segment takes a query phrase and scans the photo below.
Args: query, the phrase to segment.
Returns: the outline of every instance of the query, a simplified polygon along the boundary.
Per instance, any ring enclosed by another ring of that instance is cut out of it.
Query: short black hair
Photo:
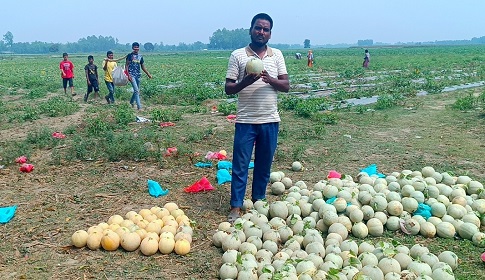
[[[107,51],[107,56],[110,56],[108,55],[113,54],[113,52],[111,51]]]
[[[89,59],[93,59],[94,61],[94,57],[91,55],[89,55],[88,57],[88,61]]]
[[[132,48],[137,47],[139,47],[140,46],[138,42],[133,42],[132,44]]]
[[[65,57],[63,56],[68,56],[68,54],[67,53],[63,53],[64,54],[61,56]]]
[[[257,19],[261,19],[266,20],[270,22],[270,29],[272,29],[273,25],[273,21],[271,17],[268,14],[264,13],[260,13],[256,15],[255,15],[252,20],[251,23],[251,28],[249,29],[252,29]]]

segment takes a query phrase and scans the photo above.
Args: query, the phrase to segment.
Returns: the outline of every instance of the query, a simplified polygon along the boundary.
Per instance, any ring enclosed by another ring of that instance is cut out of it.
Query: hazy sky
[[[372,39],[376,42],[386,43],[468,39],[485,36],[485,0],[367,0],[321,0],[299,1],[275,0],[258,1],[198,0],[176,0],[168,1],[146,0],[133,1],[124,0],[106,1],[83,0],[75,1],[45,0],[15,0],[3,3],[0,28],[0,40],[8,30],[14,35],[14,42],[27,42],[38,41],[60,43],[73,42],[91,35],[111,36],[118,39],[120,43],[130,43],[134,41],[170,44],[191,43],[198,41],[209,44],[209,37],[218,29],[249,28],[252,17],[259,12],[268,13],[274,21],[271,43],[303,44],[304,39],[310,39],[312,45],[347,43],[355,43],[360,39]]]

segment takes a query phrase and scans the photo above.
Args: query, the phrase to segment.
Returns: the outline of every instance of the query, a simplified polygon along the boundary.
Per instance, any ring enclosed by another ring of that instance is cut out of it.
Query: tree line
[[[108,50],[123,52],[131,50],[131,42],[123,44],[111,36],[94,35],[79,39],[77,42],[59,43],[51,43],[38,41],[30,42],[14,42],[14,35],[9,30],[0,41],[0,53],[33,54],[62,53],[62,52],[73,53],[104,52]],[[214,31],[207,44],[199,41],[187,44],[182,42],[177,45],[167,45],[163,43],[142,42],[141,44],[145,51],[163,52],[166,51],[189,51],[212,50],[231,50],[245,46],[250,43],[249,30],[243,28],[231,30],[225,28]],[[470,40],[452,40],[429,42],[396,43],[399,44],[426,45],[453,45],[476,44],[485,44],[485,36],[480,37],[475,37]],[[281,49],[298,49],[311,48],[310,39],[305,39],[303,44],[271,44],[271,46]],[[357,46],[364,46],[381,45],[378,43],[374,43],[372,39],[366,39],[357,41]],[[346,44],[342,44],[341,47],[348,47],[353,45]],[[313,46],[316,47],[326,47],[324,46]]]
[[[117,51],[127,51],[131,50],[131,43],[120,43],[117,38],[110,36],[94,35],[79,39],[77,42],[59,43],[52,43],[36,41],[34,42],[15,42],[13,35],[9,30],[0,41],[0,53],[33,54],[60,53],[64,52],[71,53],[104,52],[108,50]],[[250,43],[249,33],[249,29],[240,29],[230,30],[223,28],[215,31],[209,38],[209,43],[207,44],[199,41],[187,44],[182,42],[177,45],[167,45],[163,43],[142,42],[141,45],[145,51],[153,51],[157,52],[170,51],[189,51],[212,50],[230,50],[243,47]],[[282,49],[292,49],[302,48],[302,45],[296,44],[272,44],[272,46]]]

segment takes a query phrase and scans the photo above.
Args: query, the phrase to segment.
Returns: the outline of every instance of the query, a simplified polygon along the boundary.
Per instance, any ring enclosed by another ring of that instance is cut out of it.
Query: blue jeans
[[[233,152],[232,179],[231,184],[231,199],[230,203],[232,208],[239,208],[243,205],[243,201],[245,196],[248,177],[248,167],[251,160],[251,156],[254,148],[254,166],[252,188],[252,200],[259,200],[265,198],[266,191],[269,180],[273,158],[277,145],[279,122],[274,123],[258,124],[251,124],[235,123],[235,130]]]
[[[109,92],[108,96],[108,100],[109,99],[111,103],[114,103],[115,101],[114,97],[115,87],[114,83],[112,82],[105,81],[105,83]]]
[[[133,105],[136,101],[137,107],[137,109],[141,109],[141,105],[139,91],[141,79],[140,77],[136,78],[132,76],[131,84],[133,88],[133,94],[129,103]]]

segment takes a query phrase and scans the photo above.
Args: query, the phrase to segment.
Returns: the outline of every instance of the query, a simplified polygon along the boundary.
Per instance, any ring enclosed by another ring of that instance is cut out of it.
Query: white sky
[[[252,17],[259,12],[268,13],[274,21],[271,43],[303,44],[304,39],[310,39],[312,45],[347,43],[355,43],[360,39],[372,39],[376,42],[394,43],[399,42],[417,42],[441,40],[457,40],[485,36],[485,0],[367,0],[319,0],[299,1],[277,0],[256,1],[200,0],[121,0],[107,1],[81,0],[77,1],[55,0],[16,0],[3,3],[0,28],[0,41],[8,30],[13,33],[15,42],[28,42],[37,41],[59,43],[73,42],[91,35],[111,36],[118,39],[120,43],[130,43],[134,41],[170,44],[191,43],[198,41],[209,44],[209,37],[218,29],[249,28]]]

